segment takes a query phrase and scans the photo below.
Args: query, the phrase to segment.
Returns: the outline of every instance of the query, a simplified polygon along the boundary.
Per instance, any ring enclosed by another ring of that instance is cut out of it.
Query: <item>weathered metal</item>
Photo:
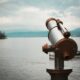
[[[76,42],[72,39],[68,38],[70,37],[70,31],[69,33],[67,29],[62,27],[62,26],[59,25],[64,23],[58,19],[53,18],[49,18],[46,22],[46,25],[49,31],[48,37],[52,45],[48,46],[48,44],[46,44],[42,47],[43,51],[44,52],[48,54],[48,52],[54,52],[55,54],[55,69],[47,69],[47,71],[50,75],[51,76],[51,80],[68,80],[68,76],[72,71],[72,69],[66,69],[65,71],[64,66],[64,60],[70,60],[71,59],[76,55],[78,47],[77,46]],[[53,27],[53,25],[51,23],[54,21],[56,21],[57,26]]]

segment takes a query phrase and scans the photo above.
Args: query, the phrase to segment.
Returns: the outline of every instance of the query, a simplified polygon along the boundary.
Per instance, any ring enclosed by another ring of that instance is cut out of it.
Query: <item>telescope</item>
[[[59,53],[60,56],[62,53],[63,57],[61,57],[65,60],[67,60],[71,59],[76,55],[77,51],[77,46],[76,42],[72,39],[70,37],[71,34],[70,33],[64,26],[60,26],[64,24],[63,23],[60,19],[50,18],[46,21],[46,26],[49,31],[48,36],[48,38],[52,45],[51,46],[47,46],[48,50],[50,51],[54,51],[55,53],[56,49]],[[55,20],[57,26],[53,26],[52,24],[54,23]],[[44,44],[43,51],[46,51],[46,47],[45,49],[46,44],[45,46]]]
[[[71,34],[70,33],[63,25],[63,23],[60,19],[50,18],[46,21],[46,26],[49,31],[48,36],[49,41],[51,42],[51,45],[46,44],[42,47],[43,51],[44,52],[48,54],[48,52],[54,52],[55,54],[55,69],[47,69],[47,71],[50,75],[51,76],[51,80],[68,80],[68,76],[72,71],[72,69],[64,69],[64,62],[65,60],[69,60],[73,58],[74,58],[75,54],[76,55],[78,47],[77,46],[76,42],[72,39],[70,37]],[[55,21],[56,25],[57,26],[53,26]]]
[[[62,54],[63,55],[63,59],[66,60],[70,60],[71,59],[76,55],[77,51],[77,46],[76,42],[72,39],[70,37],[71,34],[70,33],[63,25],[63,23],[60,19],[50,18],[46,21],[46,26],[49,31],[48,36],[48,38],[52,45],[50,46],[46,45],[43,46],[43,51],[47,53],[49,51],[54,51],[54,52],[58,51],[59,53],[60,56]],[[56,26],[53,26],[55,20],[56,24]],[[47,46],[47,48],[45,47]]]

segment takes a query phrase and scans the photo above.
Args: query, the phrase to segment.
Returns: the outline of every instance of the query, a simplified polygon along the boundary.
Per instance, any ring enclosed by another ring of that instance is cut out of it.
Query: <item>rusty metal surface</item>
[[[60,56],[60,53],[62,53],[64,60],[68,60],[71,59],[76,55],[78,47],[77,46],[76,42],[73,40],[69,38],[70,39],[63,38],[65,39],[60,40],[57,44],[56,42],[55,48],[58,48],[60,50],[58,52]],[[54,47],[54,46],[53,45],[53,47]]]

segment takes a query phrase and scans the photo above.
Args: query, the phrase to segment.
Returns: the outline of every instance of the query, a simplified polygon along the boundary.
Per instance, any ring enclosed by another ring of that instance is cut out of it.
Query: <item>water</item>
[[[46,73],[46,68],[54,68],[54,60],[49,60],[49,55],[46,55],[46,54],[42,52],[42,45],[46,44],[44,43],[48,43],[50,42],[46,39],[48,38],[10,38],[8,39],[0,40],[0,80],[50,80],[50,77],[48,73]],[[73,71],[69,77],[69,80],[79,80],[80,78],[80,59],[74,58],[74,59],[67,62],[65,62],[65,68],[72,68],[73,70]],[[80,42],[79,38],[76,38],[76,39],[78,43],[79,46],[79,40]]]

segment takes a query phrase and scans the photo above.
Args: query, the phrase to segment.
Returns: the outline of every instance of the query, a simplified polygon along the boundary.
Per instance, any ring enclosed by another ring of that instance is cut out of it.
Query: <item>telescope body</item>
[[[51,44],[55,45],[58,41],[64,38],[64,37],[60,31],[59,31],[57,27],[55,27],[51,29],[48,34],[48,38],[51,43]]]
[[[59,53],[58,55],[63,55],[63,58],[64,60],[69,60],[69,59],[72,59],[76,54],[77,53],[77,45],[75,41],[69,38],[70,35],[70,32],[66,28],[60,25],[60,22],[62,24],[62,22],[59,20],[58,21],[55,19],[54,18],[51,18],[46,21],[46,26],[49,31],[49,33],[48,33],[48,38],[52,45],[52,46],[51,48],[53,48],[53,51],[54,49],[56,50],[57,49],[57,53]],[[53,26],[54,20],[56,21],[57,24],[57,26]],[[52,49],[51,49],[52,50]],[[61,53],[61,54],[60,54]]]

